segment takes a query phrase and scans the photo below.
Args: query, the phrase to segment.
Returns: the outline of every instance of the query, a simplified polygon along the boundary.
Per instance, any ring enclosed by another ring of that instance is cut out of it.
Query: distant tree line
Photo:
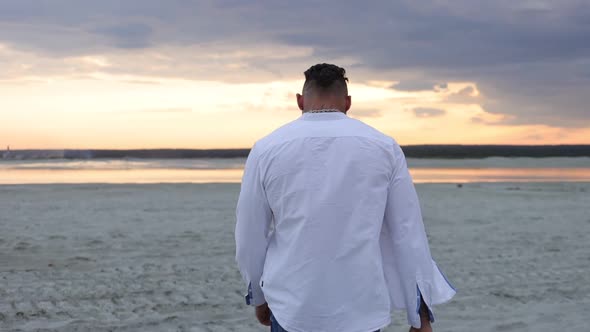
[[[117,159],[122,158],[137,158],[176,159],[199,158],[230,158],[245,157],[249,154],[249,149],[206,149],[202,150],[196,149],[139,149],[135,150],[89,150],[93,158],[113,158]],[[73,151],[66,150],[65,159],[77,154]]]
[[[498,157],[590,157],[590,145],[547,145],[543,146],[517,145],[415,145],[402,147],[405,155],[412,158],[475,158]]]
[[[408,158],[454,158],[458,159],[496,157],[590,157],[590,145],[552,145],[538,146],[516,145],[413,145],[401,147]],[[107,158],[112,159],[133,158],[158,159],[215,158],[230,158],[247,157],[250,149],[142,149],[122,150],[106,149],[76,150],[68,149],[66,150],[12,150],[4,155],[4,158],[13,159],[52,159],[56,158],[75,159],[86,159]]]
[[[486,145],[413,145],[401,147],[406,156],[412,158],[474,158],[497,157],[575,157],[586,156],[590,157],[590,145],[558,145],[548,146]],[[122,158],[126,157],[141,158],[226,158],[247,157],[250,149],[210,149],[206,150],[184,149],[150,149],[146,150],[91,150],[92,158]],[[69,153],[66,153],[64,157],[68,157]]]

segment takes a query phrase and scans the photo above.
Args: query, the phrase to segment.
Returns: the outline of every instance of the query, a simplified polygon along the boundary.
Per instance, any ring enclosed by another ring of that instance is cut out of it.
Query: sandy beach
[[[254,320],[252,309],[243,303],[244,287],[234,262],[234,212],[240,184],[54,184],[50,185],[0,185],[0,331],[268,331]],[[587,311],[590,305],[590,183],[469,183],[459,187],[454,184],[418,184],[433,256],[459,292],[452,302],[435,308],[435,331],[582,331],[586,329]],[[394,323],[384,331],[407,331],[404,314],[393,312]]]

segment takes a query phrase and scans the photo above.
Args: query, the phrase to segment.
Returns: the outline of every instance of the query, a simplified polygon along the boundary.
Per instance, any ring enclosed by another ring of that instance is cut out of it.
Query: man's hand
[[[263,304],[255,307],[255,313],[256,317],[261,324],[266,326],[270,326],[271,324],[270,318],[271,314],[271,312],[269,308],[267,303]]]
[[[417,329],[413,327],[410,328],[409,332],[431,332],[433,331],[431,327],[430,323],[426,324],[422,324],[422,325],[420,329]]]
[[[420,312],[421,328],[419,329],[412,327],[410,328],[409,332],[432,332],[432,329],[429,318],[428,308],[425,302],[421,298],[421,308]]]

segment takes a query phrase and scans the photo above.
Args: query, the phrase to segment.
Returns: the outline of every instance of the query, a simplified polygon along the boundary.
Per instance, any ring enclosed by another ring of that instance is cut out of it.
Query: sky
[[[0,2],[0,148],[10,145],[11,149],[246,148],[278,127],[301,116],[294,97],[302,89],[304,70],[317,63],[333,63],[346,68],[353,105],[348,114],[394,137],[401,144],[590,144],[590,1],[542,1],[408,0],[359,1],[125,0],[9,0]]]

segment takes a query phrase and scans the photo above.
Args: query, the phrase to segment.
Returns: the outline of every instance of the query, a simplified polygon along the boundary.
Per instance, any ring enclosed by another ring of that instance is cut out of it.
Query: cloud
[[[381,110],[376,109],[372,108],[364,109],[366,108],[359,108],[361,109],[353,108],[355,109],[351,109],[350,113],[353,117],[364,118],[373,118],[380,117],[383,115],[382,114]]]
[[[417,108],[412,109],[412,111],[417,118],[426,118],[439,117],[444,115],[448,112],[442,109],[432,108],[427,108],[419,107]]]
[[[400,91],[407,91],[411,92],[424,91],[431,91],[435,89],[435,87],[444,89],[448,85],[445,83],[439,83],[430,81],[408,80],[404,80],[391,86],[391,88]]]
[[[152,36],[153,31],[152,27],[146,24],[136,23],[126,23],[100,28],[95,31],[102,35],[109,37],[112,41],[113,45],[120,48],[148,48],[151,44],[150,39]]]
[[[296,64],[296,59],[309,57],[312,51],[307,48],[265,44],[259,44],[237,49],[231,44],[207,44],[192,46],[153,46],[144,50],[130,48],[122,49],[98,55],[75,54],[70,56],[44,56],[35,51],[27,50],[18,50],[11,46],[0,44],[0,63],[4,65],[3,71],[0,71],[0,81],[28,77],[61,77],[78,78],[82,77],[96,79],[97,73],[133,77],[135,81],[153,82],[160,78],[173,78],[206,81],[219,81],[237,83],[253,83],[275,81],[295,76],[303,79],[303,67]],[[284,68],[275,68],[271,63],[282,63]],[[265,59],[266,63],[258,64],[259,59]]]
[[[445,102],[466,104],[478,102],[479,92],[472,86],[468,86],[456,92],[452,93],[445,97]]]
[[[552,1],[439,1],[379,0],[362,3],[356,1],[322,2],[303,0],[296,2],[247,2],[231,0],[190,2],[181,0],[172,0],[165,3],[156,0],[48,1],[0,1],[0,42],[16,50],[43,58],[28,70],[29,74],[46,71],[41,63],[48,62],[58,73],[60,59],[97,55],[107,58],[111,66],[99,70],[114,74],[177,77],[230,81],[300,79],[302,71],[315,62],[335,62],[347,67],[351,81],[378,80],[401,82],[393,88],[402,91],[431,90],[439,82],[472,82],[481,94],[478,98],[487,112],[512,115],[508,124],[545,124],[553,126],[580,126],[588,117],[590,74],[590,45],[587,41],[590,31],[590,2],[574,0]],[[64,71],[82,75],[92,70],[88,67],[70,67]],[[21,70],[15,59],[8,71],[17,76]],[[468,101],[467,95],[457,96],[455,102]]]

